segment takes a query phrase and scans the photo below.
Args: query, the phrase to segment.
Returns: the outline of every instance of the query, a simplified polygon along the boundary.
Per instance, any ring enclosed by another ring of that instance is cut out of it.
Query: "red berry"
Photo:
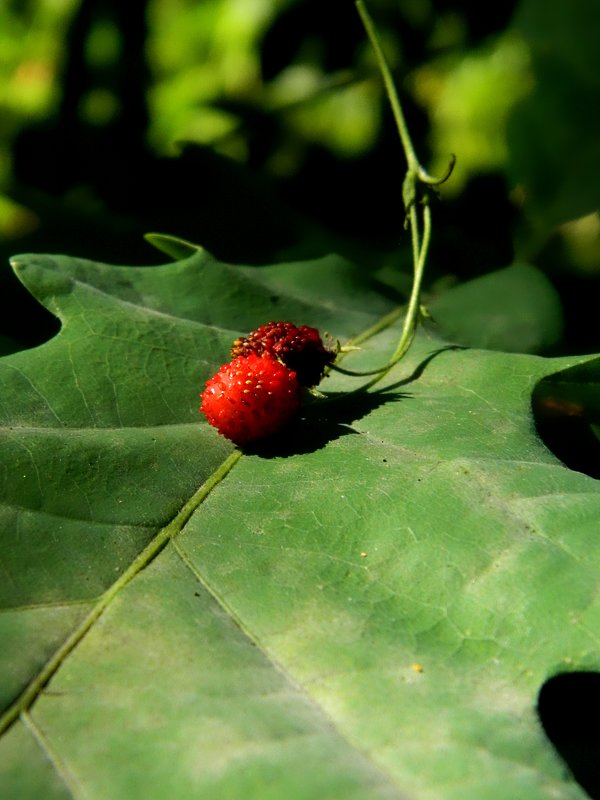
[[[270,322],[251,332],[248,336],[235,340],[231,353],[232,357],[247,356],[252,353],[259,355],[267,354],[281,361],[289,368],[296,372],[299,383],[304,386],[314,386],[321,380],[326,366],[334,360],[336,353],[324,346],[318,330],[307,325],[297,326],[290,322]]]
[[[267,355],[261,357],[252,353],[247,356],[238,357],[223,365],[215,375],[208,380],[203,394],[200,410],[211,424],[224,436],[239,445],[254,441],[278,432],[286,425],[299,409],[301,396],[301,389],[295,373],[277,360]]]

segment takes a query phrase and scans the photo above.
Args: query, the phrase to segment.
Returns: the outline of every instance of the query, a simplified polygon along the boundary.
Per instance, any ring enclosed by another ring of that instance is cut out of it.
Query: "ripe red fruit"
[[[247,356],[252,353],[259,355],[267,354],[281,361],[289,368],[296,372],[298,382],[303,386],[314,386],[322,379],[325,367],[334,360],[336,353],[325,347],[317,329],[306,325],[298,326],[290,322],[270,322],[251,332],[248,336],[235,340],[231,353],[232,357]]]
[[[207,381],[200,409],[207,419],[221,434],[235,443],[241,445],[266,437],[281,430],[297,412],[300,406],[301,387],[294,372],[269,355],[261,356],[252,353],[247,356],[238,357],[223,365],[215,375]]]

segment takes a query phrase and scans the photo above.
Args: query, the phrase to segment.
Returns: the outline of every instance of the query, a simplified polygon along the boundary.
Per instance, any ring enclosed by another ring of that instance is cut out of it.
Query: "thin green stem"
[[[388,364],[373,377],[361,390],[369,389],[383,379],[387,374],[406,354],[414,338],[420,317],[420,310],[421,306],[420,299],[422,282],[426,263],[427,252],[431,236],[431,213],[427,203],[423,210],[423,220],[424,224],[423,241],[415,268],[412,290],[400,339],[396,349]]]
[[[421,257],[422,244],[420,238],[419,224],[416,204],[412,203],[408,210],[408,222],[411,232],[411,238],[413,262],[413,277],[416,273],[418,264]]]
[[[331,365],[331,369],[353,376],[367,376],[374,375],[373,379],[357,391],[368,389],[382,379],[400,360],[407,352],[413,340],[421,315],[421,306],[420,297],[424,272],[431,236],[431,213],[429,203],[429,187],[443,182],[448,179],[453,169],[455,160],[453,155],[445,175],[440,179],[430,176],[419,163],[408,130],[397,91],[374,24],[362,0],[356,0],[357,9],[374,51],[397,127],[407,162],[407,170],[404,181],[402,191],[406,217],[406,226],[410,227],[413,262],[413,284],[401,336],[395,351],[386,365],[378,369],[366,371],[356,371],[348,370],[336,364]],[[418,209],[419,205],[422,209],[423,232],[421,237]]]
[[[412,339],[419,317],[420,311],[420,299],[421,287],[426,263],[427,253],[431,237],[431,212],[428,202],[423,207],[423,222],[424,226],[423,235],[423,240],[416,260],[413,284],[402,335],[396,350],[391,359],[392,365],[401,357],[400,354],[406,352],[407,348],[404,343],[409,337]]]
[[[421,307],[421,286],[427,258],[427,251],[431,237],[431,212],[427,204],[423,210],[423,242],[416,264],[412,290],[409,301],[401,337],[395,352],[390,361],[392,366],[397,363],[407,350],[416,330]]]
[[[371,338],[389,327],[396,322],[403,312],[403,306],[399,306],[387,314],[374,324],[357,336],[349,340],[348,345],[357,345]],[[356,377],[366,376],[378,373],[380,369],[363,372],[348,370],[340,366],[338,362],[334,364],[329,364],[326,369],[326,373],[331,370]],[[340,361],[346,354],[342,352],[337,356]]]
[[[241,457],[241,451],[235,449],[220,466],[189,500],[171,522],[161,529],[130,565],[100,597],[94,606],[80,624],[64,642],[22,693],[0,718],[0,735],[24,712],[27,711],[73,649],[78,645],[116,596],[133,578],[157,556],[171,539],[181,531],[193,513],[213,489],[229,472]]]
[[[401,306],[394,309],[371,326],[355,337],[349,340],[348,345],[358,345],[391,326],[402,314],[402,308]]]
[[[335,364],[330,367],[338,372],[356,377],[366,377],[372,375],[376,376],[365,385],[355,391],[361,391],[366,390],[378,382],[401,360],[408,350],[413,340],[420,317],[421,304],[420,299],[422,283],[425,269],[428,248],[430,243],[432,227],[431,213],[428,202],[423,205],[423,242],[416,262],[412,288],[401,335],[395,351],[390,360],[382,367],[367,371],[350,371]],[[399,311],[394,312],[395,317],[399,316]]]
[[[376,30],[373,21],[362,0],[356,0],[356,7],[373,48],[382,77],[386,91],[407,160],[409,171],[417,173],[420,167],[408,130],[395,85]]]
[[[442,177],[436,177],[429,175],[419,164],[418,174],[419,180],[423,183],[432,186],[438,186],[446,182],[450,177],[454,169],[456,162],[456,156],[451,153],[448,166],[445,173],[443,173]]]

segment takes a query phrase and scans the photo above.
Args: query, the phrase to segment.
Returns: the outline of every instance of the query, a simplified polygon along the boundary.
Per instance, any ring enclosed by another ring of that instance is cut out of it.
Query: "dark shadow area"
[[[20,282],[9,265],[4,265],[0,270],[0,357],[22,350],[30,349],[50,340],[59,332],[61,325],[60,321],[31,295]]]
[[[394,403],[411,398],[411,394],[397,391],[401,386],[406,386],[419,378],[435,357],[450,350],[466,350],[457,344],[436,349],[420,362],[411,373],[394,384],[383,389],[374,389],[370,391],[361,391],[359,384],[354,392],[329,392],[322,398],[309,396],[301,415],[290,423],[285,430],[244,449],[250,455],[257,455],[263,458],[282,458],[303,453],[313,453],[335,439],[353,434],[359,435],[351,425],[386,403]],[[368,376],[361,379],[363,387],[369,380]]]
[[[532,394],[532,409],[537,432],[548,449],[570,469],[586,474],[595,479],[600,479],[600,440],[598,436],[600,429],[600,363],[598,359],[547,377],[537,384]]]
[[[360,435],[351,425],[387,402],[396,402],[410,397],[410,395],[397,392],[386,391],[372,393],[364,392],[332,393],[323,398],[310,398],[301,415],[290,423],[285,430],[244,448],[245,453],[266,458],[279,458],[314,452],[324,447],[330,442],[347,435]]]
[[[593,800],[600,800],[600,673],[590,672],[575,672],[557,675],[548,680],[542,687],[539,694],[537,710],[544,731],[566,764],[575,779]]]
[[[595,479],[600,479],[600,443],[588,422],[578,416],[540,418],[535,421],[538,434],[548,449],[568,467],[573,470],[586,474]]]
[[[409,384],[420,378],[429,364],[437,357],[446,352],[470,349],[468,347],[461,345],[447,345],[433,351],[421,362],[416,366],[412,373],[392,385],[387,387],[385,391],[390,391]]]
[[[413,395],[397,391],[399,387],[408,385],[419,378],[434,358],[447,351],[466,348],[451,345],[435,350],[416,366],[412,373],[391,386],[379,390],[363,391],[359,387],[354,391],[335,393],[328,393],[322,398],[308,396],[303,413],[282,432],[244,448],[245,452],[267,458],[282,457],[313,452],[324,447],[327,443],[346,435],[359,434],[352,428],[352,424],[386,403],[410,399]],[[366,384],[370,378],[366,377],[361,380]]]

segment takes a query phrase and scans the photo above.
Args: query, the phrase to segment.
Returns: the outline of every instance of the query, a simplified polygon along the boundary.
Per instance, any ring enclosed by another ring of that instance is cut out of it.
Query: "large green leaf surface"
[[[16,259],[16,270],[28,289],[63,321],[60,335],[41,347],[0,360],[1,542],[0,687],[4,732],[0,742],[0,797],[121,800],[141,798],[351,798],[584,798],[547,740],[536,716],[536,695],[546,679],[559,671],[599,668],[599,495],[597,481],[564,467],[538,440],[531,412],[531,394],[538,381],[579,361],[487,350],[449,349],[431,333],[419,333],[408,358],[367,394],[343,395],[361,381],[332,374],[321,387],[335,399],[311,402],[302,419],[278,440],[241,454],[200,418],[197,398],[204,382],[225,359],[234,337],[273,318],[316,325],[342,341],[359,337],[363,346],[344,363],[364,370],[386,361],[399,332],[379,324],[394,307],[362,271],[333,256],[318,261],[254,269],[219,264],[202,251],[162,268],[113,267],[65,257],[25,256]]]

